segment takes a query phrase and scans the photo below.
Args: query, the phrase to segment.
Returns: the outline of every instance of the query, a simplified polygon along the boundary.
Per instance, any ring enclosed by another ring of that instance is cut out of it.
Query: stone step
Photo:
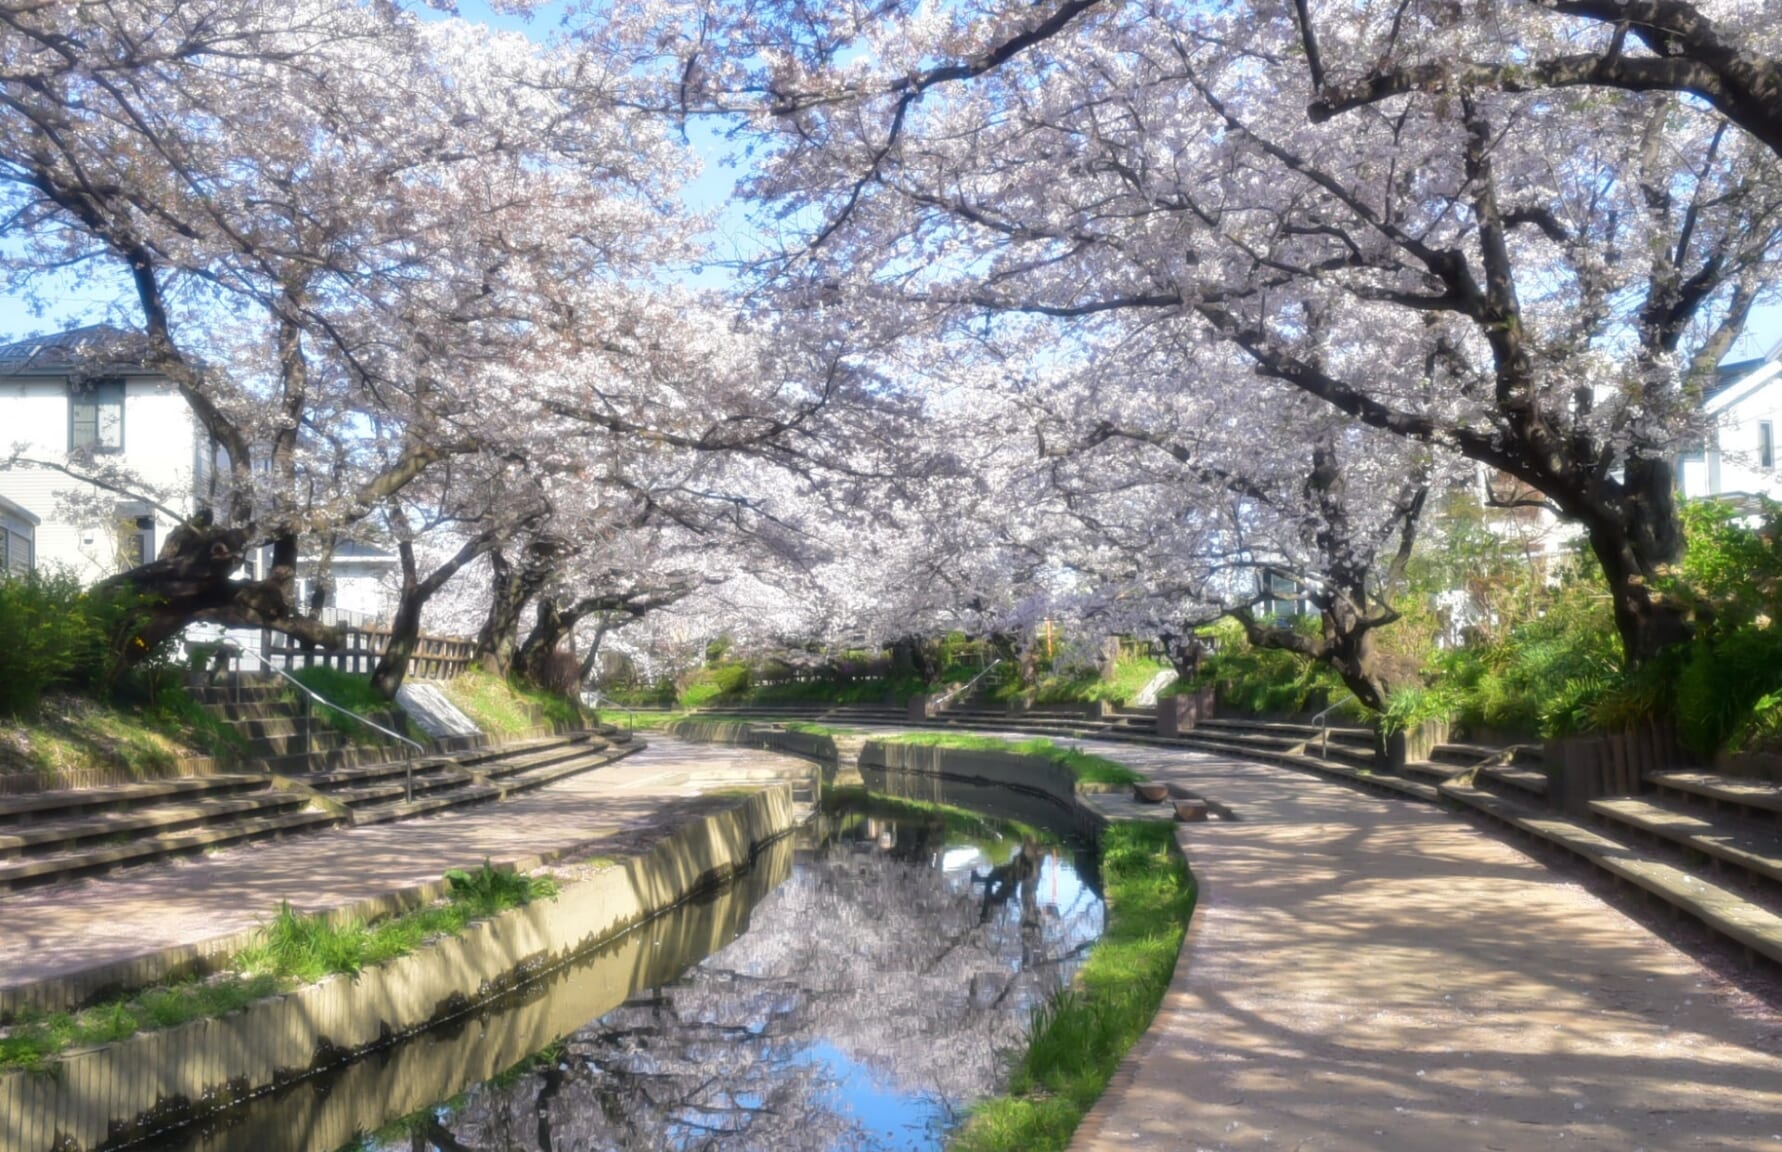
[[[1321,739],[1326,731],[1331,742],[1343,742],[1373,747],[1377,738],[1373,728],[1331,725],[1327,730],[1315,725],[1248,719],[1215,717],[1201,722],[1196,726],[1219,730],[1250,732],[1309,740]]]
[[[293,755],[323,753],[347,746],[351,740],[343,733],[317,724],[310,732],[254,737],[249,740],[243,752],[244,757],[259,760],[266,760]]]
[[[1550,781],[1545,772],[1531,768],[1508,765],[1488,765],[1477,768],[1474,783],[1483,782],[1488,786],[1523,794],[1527,797],[1545,800],[1549,794]]]
[[[1440,786],[1441,795],[1492,817],[1514,828],[1576,854],[1624,882],[1633,884],[1657,899],[1699,919],[1710,928],[1747,949],[1749,953],[1782,965],[1782,917],[1676,866],[1654,858],[1565,817],[1456,781]]]
[[[1206,734],[1198,728],[1173,739],[1155,738],[1143,742],[1208,750],[1254,759],[1311,772],[1368,788],[1430,802],[1437,799],[1436,787],[1422,781],[1375,771],[1370,768],[1333,759],[1323,760],[1307,755],[1262,749]]]
[[[0,833],[0,860],[70,851],[82,844],[126,836],[154,835],[249,815],[267,814],[304,807],[308,801],[301,793],[271,791],[263,787],[258,791],[233,793],[214,798],[201,797],[180,803],[151,805],[111,811],[101,811],[74,818],[7,826]]]
[[[1774,882],[1782,883],[1782,830],[1719,814],[1708,817],[1686,804],[1643,797],[1613,797],[1590,801],[1591,810],[1605,818],[1702,853],[1719,861],[1731,863]]]
[[[521,772],[486,782],[467,781],[459,786],[429,794],[410,803],[404,801],[400,785],[388,801],[355,807],[352,814],[354,826],[394,821],[468,805],[498,801],[515,794],[535,789],[614,762],[634,753],[638,748],[609,748],[589,749],[585,748],[572,757],[554,759],[541,766],[532,766]]]
[[[387,760],[313,772],[300,777],[305,783],[321,792],[332,793],[335,789],[356,787],[403,776],[412,765],[416,774],[444,769],[485,771],[496,775],[495,767],[505,765],[509,773],[567,756],[576,755],[590,746],[585,739],[551,738],[522,744],[479,750],[454,756],[431,756],[412,760]]]
[[[1782,816],[1782,784],[1759,780],[1728,776],[1708,771],[1664,771],[1647,773],[1646,780],[1663,791],[1679,793],[1687,797],[1709,801],[1713,805],[1729,805],[1768,817]]]
[[[286,833],[315,830],[340,823],[342,818],[332,812],[300,810],[134,839],[130,842],[19,860],[0,864],[0,891],[39,885],[222,846]]]
[[[1438,784],[1466,771],[1465,768],[1453,764],[1428,761],[1412,761],[1406,763],[1401,770],[1401,774],[1409,778],[1421,780],[1431,783]]]
[[[84,813],[124,810],[175,801],[217,797],[266,788],[269,780],[259,775],[224,775],[220,776],[181,778],[94,789],[64,790],[0,797],[0,829],[5,831],[41,820],[60,820]]]
[[[1525,765],[1543,763],[1543,750],[1536,744],[1489,745],[1460,742],[1446,742],[1437,745],[1431,750],[1430,759],[1435,762],[1448,763],[1470,768],[1488,764]]]
[[[345,804],[351,809],[403,800],[409,792],[409,778],[396,774],[367,783],[329,789],[324,794],[330,799]],[[412,790],[415,795],[430,794],[477,784],[476,777],[460,769],[437,767],[424,772],[418,771],[412,776]]]
[[[282,683],[256,683],[234,688],[221,685],[205,686],[188,689],[189,694],[198,702],[206,705],[264,703],[275,701],[285,697],[287,686],[294,693],[296,688]]]

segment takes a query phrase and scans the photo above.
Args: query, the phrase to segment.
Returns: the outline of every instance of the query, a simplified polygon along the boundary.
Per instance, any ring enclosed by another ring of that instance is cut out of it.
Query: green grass
[[[396,706],[373,691],[369,675],[350,673],[328,666],[312,666],[291,671],[290,675],[325,700],[352,713],[372,718],[377,723],[388,728],[387,718]],[[311,714],[325,726],[343,733],[356,743],[374,743],[388,738],[355,718],[333,708],[313,704]],[[285,683],[281,692],[282,699],[301,702],[302,694],[294,687]],[[403,717],[402,725],[395,730],[416,737]]]
[[[181,983],[143,990],[133,996],[72,1013],[56,1013],[20,1018],[0,1040],[0,1068],[39,1068],[62,1051],[122,1040],[139,1031],[169,1028],[193,1019],[222,1015],[281,990],[283,984],[274,976],[227,973],[213,981]]]
[[[445,901],[369,924],[356,920],[336,925],[319,916],[303,915],[285,904],[261,932],[258,940],[232,958],[228,971],[213,979],[154,987],[77,1012],[22,1017],[0,1035],[0,1068],[40,1068],[65,1050],[118,1041],[142,1031],[169,1028],[193,1019],[221,1015],[273,994],[335,974],[352,974],[414,951],[433,938],[458,934],[472,922],[558,893],[555,883],[549,876],[530,876],[494,868],[486,861],[479,869],[446,872],[451,889]]]
[[[0,727],[0,772],[32,772],[47,776],[91,769],[109,769],[134,779],[155,779],[175,773],[178,759],[226,753],[246,745],[229,727],[207,714],[180,689],[162,690],[153,700],[114,703],[61,693],[44,695],[33,711],[6,719]]]
[[[997,751],[1044,758],[1071,771],[1079,783],[1115,786],[1125,786],[1140,781],[1143,777],[1128,767],[1106,758],[1059,746],[1045,738],[1014,742],[988,737],[955,733],[921,733],[898,736],[887,742],[988,751]]]
[[[452,887],[447,901],[371,923],[355,920],[337,924],[319,916],[306,916],[284,904],[256,943],[236,956],[235,966],[250,974],[265,974],[309,984],[332,974],[351,974],[413,952],[431,938],[458,934],[472,921],[542,898],[555,897],[556,885],[547,877],[532,877],[495,869],[487,861],[476,871],[453,870],[445,874]]]
[[[1104,835],[1101,865],[1109,918],[1103,936],[1090,953],[1071,988],[1038,1013],[1028,1049],[1016,1067],[1008,1093],[975,1106],[968,1121],[948,1146],[955,1152],[1047,1152],[1064,1149],[1081,1120],[1106,1087],[1124,1054],[1150,1026],[1171,977],[1196,900],[1193,879],[1174,845],[1174,826],[1150,822],[1112,824]]]
[[[511,737],[529,734],[547,723],[579,728],[588,722],[588,714],[575,702],[548,692],[521,685],[478,669],[470,669],[442,684],[442,691],[486,733]]]

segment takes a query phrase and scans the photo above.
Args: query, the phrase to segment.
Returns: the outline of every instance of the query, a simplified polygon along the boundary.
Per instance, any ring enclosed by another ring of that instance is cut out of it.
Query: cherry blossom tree
[[[752,190],[777,220],[798,221],[760,271],[793,307],[849,298],[913,324],[950,325],[958,340],[994,341],[1011,319],[1051,318],[1054,347],[1118,356],[1130,336],[1167,328],[1189,349],[1216,337],[1243,352],[1256,375],[1288,385],[1368,427],[1477,461],[1527,487],[1531,500],[1580,525],[1605,574],[1628,662],[1640,664],[1688,634],[1687,611],[1655,590],[1682,547],[1671,462],[1708,378],[1759,300],[1775,293],[1782,221],[1777,156],[1711,108],[1669,92],[1607,90],[1585,103],[1505,86],[1405,95],[1317,124],[1304,111],[1314,93],[1297,12],[1281,5],[1194,9],[1142,4],[903,6],[815,15],[800,6],[699,7],[704,37],[655,24],[655,40],[700,82],[676,92],[707,110],[746,109],[769,155]],[[1261,394],[1225,373],[1203,383],[1183,364],[1182,387],[1215,390],[1234,414],[1253,410]],[[1119,423],[1131,410],[1113,397],[1106,417]]]

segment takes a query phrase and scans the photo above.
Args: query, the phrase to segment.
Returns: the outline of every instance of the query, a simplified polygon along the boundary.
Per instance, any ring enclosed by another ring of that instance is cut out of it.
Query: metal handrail
[[[1329,724],[1328,719],[1329,714],[1338,708],[1355,700],[1355,694],[1351,693],[1344,698],[1331,704],[1311,718],[1311,724],[1320,728],[1320,742],[1319,759],[1327,759],[1328,737]]]
[[[635,732],[635,714],[631,706],[612,700],[595,688],[589,692],[593,699],[597,711],[603,701],[614,708],[625,711],[627,715],[627,731]]]
[[[411,747],[423,756],[427,754],[426,748],[417,741],[392,731],[369,719],[324,698],[284,670],[277,667],[260,652],[237,647],[237,654],[251,655],[269,670],[296,686],[309,700],[350,717],[383,734]],[[409,759],[405,761],[405,802],[413,803],[412,773],[413,760]],[[240,682],[239,678],[234,682],[237,690],[236,703],[240,702],[239,690]],[[307,727],[305,733],[305,749],[309,748]]]
[[[937,710],[946,707],[951,701],[967,692],[987,675],[992,670],[1004,661],[999,657],[986,666],[975,676],[962,686],[942,694],[934,701],[934,706]]]

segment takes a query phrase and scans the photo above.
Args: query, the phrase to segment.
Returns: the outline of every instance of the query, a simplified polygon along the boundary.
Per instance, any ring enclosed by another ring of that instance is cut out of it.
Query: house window
[[[0,532],[0,580],[10,576],[20,576],[28,574],[33,570],[33,541],[31,537],[8,527]]]
[[[116,557],[119,572],[126,571],[155,559],[155,521],[152,515],[141,515],[121,510],[116,527],[117,552]]]
[[[121,380],[72,384],[69,397],[69,451],[120,452],[124,447],[124,384]]]
[[[1758,423],[1758,452],[1760,468],[1767,471],[1774,469],[1774,443],[1772,422],[1763,421]]]

